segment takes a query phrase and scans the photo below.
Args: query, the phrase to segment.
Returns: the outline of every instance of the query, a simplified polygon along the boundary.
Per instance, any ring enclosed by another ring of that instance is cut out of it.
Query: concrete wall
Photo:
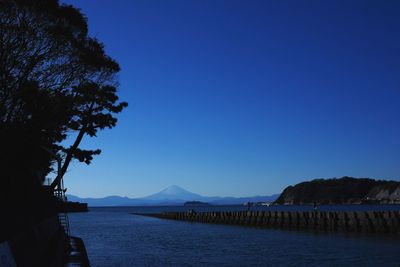
[[[159,218],[208,223],[227,224],[261,227],[289,229],[326,231],[329,232],[336,232],[340,231],[345,232],[384,233],[400,234],[400,212],[387,211],[383,212],[299,212],[259,211],[243,211],[239,212],[203,212],[199,213],[179,212],[172,212],[150,215]]]

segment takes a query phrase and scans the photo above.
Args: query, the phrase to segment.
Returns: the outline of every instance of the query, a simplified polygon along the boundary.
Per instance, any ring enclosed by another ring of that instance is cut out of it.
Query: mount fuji
[[[191,201],[201,199],[205,198],[204,197],[200,195],[190,192],[176,185],[173,185],[155,194],[142,198],[143,199],[158,201],[161,200],[176,200]]]

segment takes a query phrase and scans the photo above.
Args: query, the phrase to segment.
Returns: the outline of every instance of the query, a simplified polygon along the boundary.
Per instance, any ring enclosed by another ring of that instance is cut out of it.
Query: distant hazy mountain
[[[203,198],[203,197],[197,194],[188,191],[178,186],[174,185],[171,186],[155,194],[142,198],[142,199],[159,201],[160,200],[164,201],[165,200],[172,200],[189,201]]]
[[[245,202],[271,202],[276,200],[280,195],[245,197],[238,198],[232,197],[206,197],[188,191],[178,186],[173,185],[155,194],[141,198],[132,198],[117,196],[110,196],[102,198],[82,198],[72,195],[67,195],[69,201],[88,203],[89,206],[130,206],[153,205],[181,205],[187,201],[200,201],[218,205],[238,204],[242,204]]]

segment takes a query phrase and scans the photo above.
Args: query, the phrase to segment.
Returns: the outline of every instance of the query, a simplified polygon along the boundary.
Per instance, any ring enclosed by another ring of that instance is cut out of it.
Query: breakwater
[[[276,211],[239,211],[237,212],[166,212],[158,214],[135,214],[166,219],[179,220],[195,222],[236,225],[294,230],[304,230],[333,232],[349,232],[372,233],[384,233],[400,235],[400,211],[340,212],[310,212]]]

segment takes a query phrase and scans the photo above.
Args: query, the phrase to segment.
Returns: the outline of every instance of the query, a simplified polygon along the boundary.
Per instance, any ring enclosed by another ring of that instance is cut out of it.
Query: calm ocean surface
[[[165,220],[129,214],[133,212],[142,213],[152,213],[164,211],[182,211],[190,208],[182,206],[178,207],[126,207],[92,208],[86,213],[75,213],[69,214],[71,231],[72,235],[79,236],[84,240],[92,266],[251,266],[400,266],[400,239],[389,236],[375,236],[336,234],[320,234],[304,232],[251,228],[227,225],[217,225]],[[319,210],[375,210],[382,209],[400,210],[400,205],[379,206],[355,205],[346,206],[321,206]],[[312,206],[274,206],[272,207],[257,207],[263,210],[312,210]],[[215,206],[202,208],[195,207],[195,211],[210,210],[244,210],[244,206]]]

